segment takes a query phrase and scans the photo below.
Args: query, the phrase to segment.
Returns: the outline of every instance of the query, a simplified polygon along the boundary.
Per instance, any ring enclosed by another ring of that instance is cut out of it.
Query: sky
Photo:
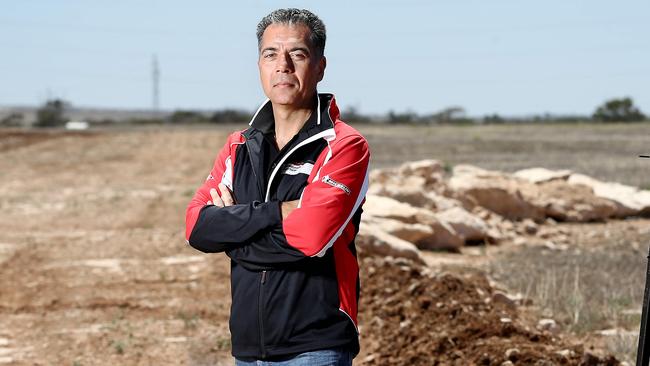
[[[362,113],[381,114],[389,111],[431,113],[453,106],[462,106],[470,117],[496,113],[503,116],[522,116],[547,113],[588,115],[607,99],[629,96],[642,111],[650,115],[650,0],[590,1],[551,0],[534,2],[517,0],[470,1],[380,0],[346,1],[164,1],[124,0],[102,1],[50,1],[22,0],[3,3],[0,19],[0,105],[39,105],[51,97],[64,98],[74,106],[140,109],[153,108],[152,58],[156,54],[160,71],[159,101],[162,109],[216,109],[229,107],[253,110],[265,99],[259,83],[255,29],[259,20],[273,9],[285,7],[308,8],[319,16],[327,26],[326,58],[328,62],[324,80],[319,85],[320,92],[333,92],[342,108],[356,107]]]

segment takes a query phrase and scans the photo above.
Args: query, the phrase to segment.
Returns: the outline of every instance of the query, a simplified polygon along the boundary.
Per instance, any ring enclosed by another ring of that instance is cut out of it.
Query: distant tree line
[[[342,119],[354,122],[375,122],[393,124],[489,124],[512,123],[571,123],[592,121],[601,122],[642,122],[647,120],[647,116],[642,113],[634,104],[633,100],[629,97],[610,99],[598,106],[592,115],[556,115],[548,113],[526,117],[507,117],[496,114],[491,114],[480,117],[468,117],[464,109],[459,106],[448,107],[436,113],[420,115],[412,111],[400,112],[390,111],[384,116],[377,116],[373,117],[361,114],[353,107],[342,111]]]
[[[233,123],[248,122],[252,118],[252,114],[245,110],[226,108],[227,109],[218,110],[208,115],[202,113],[186,110],[178,110],[172,113],[168,118],[171,123],[199,123],[203,122],[220,123]]]
[[[361,113],[356,107],[349,107],[342,111],[342,119],[354,123],[418,124],[489,124],[530,122],[535,123],[554,123],[561,122],[566,123],[592,121],[605,122],[634,122],[645,121],[647,117],[634,104],[633,100],[628,97],[609,99],[597,108],[591,116],[571,115],[553,115],[548,113],[524,118],[503,117],[497,114],[492,114],[481,117],[468,117],[464,109],[459,106],[452,106],[435,113],[421,115],[412,111],[398,112],[391,110],[386,115],[369,115]],[[104,118],[100,120],[86,120],[93,125],[108,125],[117,123],[144,124],[175,124],[173,125],[208,123],[244,123],[250,121],[252,114],[249,110],[227,108],[211,112],[204,112],[192,110],[177,110],[171,113],[154,114],[150,117],[144,118],[135,118],[119,121]],[[46,100],[46,103],[37,109],[35,127],[52,127],[63,126],[68,120],[66,113],[71,107],[70,103],[60,99]],[[18,126],[25,125],[24,116],[19,113],[12,113],[0,119],[0,126]]]
[[[608,122],[629,122],[642,121],[647,117],[635,106],[631,98],[627,97],[620,99],[614,99],[607,101],[602,105],[597,108],[592,117],[594,120]]]

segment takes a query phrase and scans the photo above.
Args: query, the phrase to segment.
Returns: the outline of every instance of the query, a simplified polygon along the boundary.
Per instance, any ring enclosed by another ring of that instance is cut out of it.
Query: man
[[[324,54],[325,26],[319,18],[307,10],[279,9],[263,18],[257,28],[259,55],[258,66],[263,89],[268,99],[256,112],[248,129],[231,134],[216,159],[213,169],[188,206],[186,216],[186,238],[191,246],[204,252],[225,252],[231,259],[231,279],[232,301],[230,323],[233,355],[238,365],[258,364],[259,360],[286,365],[350,365],[359,350],[357,327],[357,305],[359,293],[358,267],[354,240],[357,232],[368,183],[369,150],[366,140],[355,130],[338,119],[339,112],[332,94],[317,94],[317,85],[323,78],[326,65]]]

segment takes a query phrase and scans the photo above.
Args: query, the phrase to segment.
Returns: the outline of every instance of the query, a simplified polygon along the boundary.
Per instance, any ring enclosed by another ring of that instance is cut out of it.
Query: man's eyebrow
[[[279,50],[275,47],[266,47],[261,50],[261,53],[263,53],[267,51],[275,51]]]

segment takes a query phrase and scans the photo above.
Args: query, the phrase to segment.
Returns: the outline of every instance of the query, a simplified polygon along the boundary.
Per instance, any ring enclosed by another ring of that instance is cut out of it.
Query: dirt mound
[[[396,259],[371,256],[363,258],[361,310],[360,319],[364,327],[360,329],[363,352],[358,359],[365,365],[505,365],[513,364],[530,365],[619,365],[618,361],[612,356],[601,358],[585,351],[581,346],[571,345],[568,341],[557,338],[547,331],[540,331],[519,319],[517,309],[504,303],[492,301],[494,291],[484,276],[476,274],[458,275],[434,272],[406,259]]]

